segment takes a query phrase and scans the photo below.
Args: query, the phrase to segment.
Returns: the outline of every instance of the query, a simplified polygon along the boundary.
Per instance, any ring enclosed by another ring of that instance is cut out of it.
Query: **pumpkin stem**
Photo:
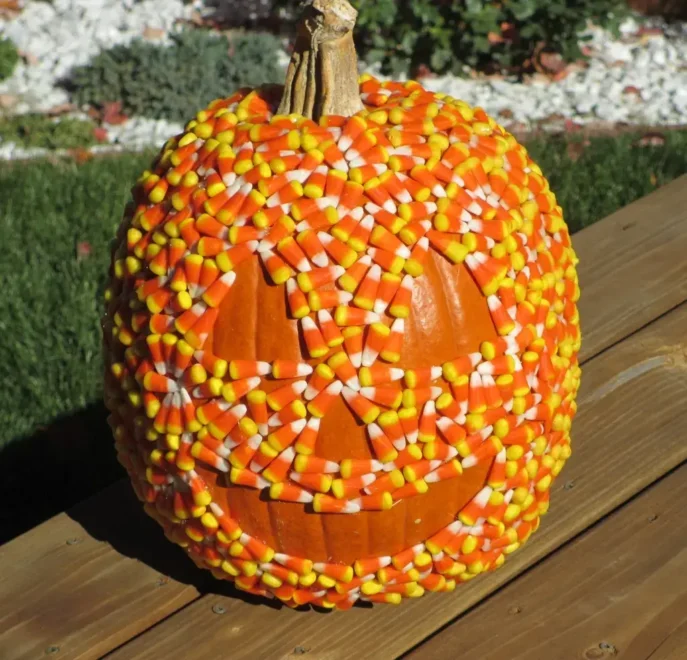
[[[358,13],[346,0],[306,0],[303,4],[302,14],[298,25],[296,42],[287,73],[283,96],[277,114],[296,113],[316,121],[324,115],[351,116],[364,109],[359,93],[357,56],[352,33]]]

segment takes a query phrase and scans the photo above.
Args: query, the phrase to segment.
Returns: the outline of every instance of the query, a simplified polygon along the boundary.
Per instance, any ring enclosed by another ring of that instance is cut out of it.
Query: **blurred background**
[[[237,87],[283,81],[298,2],[285,0],[0,0],[0,464],[3,468],[0,544],[124,475],[116,462],[101,396],[100,315],[109,259],[109,246],[133,183],[160,146],[212,99],[228,95]],[[420,79],[424,85],[480,106],[523,141],[549,178],[574,232],[687,172],[687,1],[677,0],[351,0],[360,12],[356,37],[363,70],[384,77]]]

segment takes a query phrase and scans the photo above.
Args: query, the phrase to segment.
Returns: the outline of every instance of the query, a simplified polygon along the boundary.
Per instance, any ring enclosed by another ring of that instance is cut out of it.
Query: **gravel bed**
[[[497,76],[454,76],[426,77],[422,82],[430,89],[446,93],[483,107],[507,126],[526,130],[538,126],[556,129],[572,122],[579,125],[592,124],[687,125],[687,23],[667,25],[657,20],[640,23],[630,18],[623,23],[619,39],[598,27],[589,28],[588,61],[570,66],[555,79],[538,73],[521,81]],[[0,108],[12,113],[45,112],[69,102],[68,95],[58,84],[73,67],[87,63],[100,50],[141,37],[165,42],[170,34],[180,29],[180,23],[210,11],[201,1],[164,0],[164,12],[158,0],[26,0],[23,11],[15,17],[0,21],[0,36],[10,37],[24,57],[10,78],[0,83]],[[122,148],[133,149],[161,145],[167,137],[181,130],[182,126],[168,121],[135,117],[118,126],[106,125],[108,141]],[[41,150],[28,150],[6,143],[0,145],[0,159],[24,157]]]

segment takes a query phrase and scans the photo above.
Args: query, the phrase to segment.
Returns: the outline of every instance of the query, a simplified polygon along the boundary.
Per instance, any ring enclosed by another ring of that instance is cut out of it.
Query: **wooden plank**
[[[580,259],[578,268],[581,288],[580,313],[583,337],[581,359],[586,360],[640,328],[687,299],[687,207],[687,174],[666,186],[574,235],[573,244]]]
[[[148,521],[132,498],[127,484],[121,483],[107,497],[97,496],[79,506],[79,516],[89,523],[82,526],[60,515],[1,550],[19,570],[0,582],[0,616],[13,623],[0,627],[0,650],[14,649],[8,657],[19,657],[60,642],[63,657],[90,657],[107,651],[198,597],[198,590],[189,584],[189,579],[175,579],[186,570],[196,571]],[[584,289],[581,305],[584,336],[582,357],[586,360],[687,299],[682,271],[664,264],[678,264],[686,247],[687,234],[679,231],[687,205],[687,176],[678,181],[575,236],[574,243],[581,259],[580,274]],[[74,560],[75,554],[47,551],[51,540],[87,534],[97,526],[96,538],[107,542],[85,539],[98,544],[97,560]],[[52,584],[55,575],[67,576],[78,567],[80,584],[89,586],[88,598],[76,602],[71,596],[77,586],[61,580],[36,604],[28,599],[38,595],[34,584]],[[157,584],[161,573],[169,576],[165,589],[151,589],[141,604],[135,596],[140,585]],[[108,610],[80,605],[98,603],[99,594],[108,594],[114,584],[121,585],[122,598],[108,597]],[[37,564],[31,558],[31,570],[22,570],[30,553],[41,556],[52,555],[49,561]],[[614,283],[617,276],[634,296],[620,295]],[[203,579],[198,572],[190,572],[197,581]],[[164,558],[168,563],[164,569],[157,563]],[[612,237],[604,239],[606,224]],[[55,613],[60,613],[59,625],[54,624]],[[574,470],[575,458],[565,474]],[[135,564],[135,578],[128,577]],[[9,608],[13,600],[21,605]],[[480,582],[488,586],[490,577]],[[348,617],[359,617],[357,610]],[[95,633],[97,642],[89,639]],[[660,207],[660,214],[651,211]]]
[[[650,657],[650,660],[683,660],[687,655],[687,621],[683,621],[678,628],[674,629],[667,638],[663,640]]]
[[[590,361],[584,371],[580,413],[574,425],[573,456],[554,489],[550,516],[545,517],[542,527],[523,550],[510,556],[504,567],[457,589],[452,595],[431,595],[394,607],[379,607],[324,614],[250,606],[238,599],[215,595],[204,596],[113,654],[113,659],[154,658],[173,653],[201,658],[216,656],[231,649],[231,658],[286,657],[306,648],[313,657],[340,658],[369,657],[373,649],[375,658],[391,658],[400,655],[608,513],[687,458],[687,444],[676,430],[687,424],[687,373],[684,349],[687,308],[686,304]]]
[[[467,614],[449,628],[416,649],[409,657],[418,660],[430,660],[455,657],[455,649],[459,648],[462,655],[483,660],[526,660],[545,657],[549,660],[568,660],[572,658],[602,658],[614,655],[636,659],[656,659],[671,649],[687,658],[687,518],[684,514],[684,503],[687,496],[687,468],[687,464],[656,484],[562,550],[556,553]]]
[[[156,524],[144,514],[128,483],[120,482],[66,513],[61,514],[0,548],[0,657],[6,660],[42,657],[46,653],[61,658],[97,658],[144,630],[197,596],[199,591],[193,582],[203,578],[179,551],[175,551]]]

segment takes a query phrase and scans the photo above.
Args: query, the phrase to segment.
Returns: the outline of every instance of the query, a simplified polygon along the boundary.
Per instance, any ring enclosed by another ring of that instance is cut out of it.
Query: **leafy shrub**
[[[559,53],[567,60],[579,58],[578,36],[589,20],[613,28],[628,10],[623,0],[482,0],[350,0],[359,11],[356,39],[361,57],[368,63],[380,63],[385,73],[415,72],[419,66],[425,66],[438,73],[452,72],[459,73],[464,65],[483,70],[511,70],[531,67],[536,54],[544,49]],[[295,10],[299,4],[296,0],[278,0],[280,6]]]
[[[99,53],[88,65],[75,69],[66,84],[75,102],[100,107],[110,102],[121,101],[124,114],[184,121],[215,98],[229,95],[238,88],[283,80],[283,73],[277,63],[277,55],[280,44],[276,37],[264,33],[238,34],[229,38],[200,30],[188,30],[172,37],[172,45],[154,44],[139,40],[125,46],[120,45]]]
[[[11,40],[4,38],[0,38],[0,81],[5,79],[11,76],[15,67],[19,60],[19,55],[15,46]]]
[[[73,118],[67,118],[56,121],[42,115],[32,114],[26,114],[0,119],[0,142],[11,142],[19,144],[24,147],[38,147],[50,149],[67,149],[92,146],[96,142],[93,131],[95,126],[92,122]]]
[[[274,0],[205,0],[205,6],[213,8],[212,19],[227,23],[231,25],[247,25],[265,20],[271,17],[274,3]]]

